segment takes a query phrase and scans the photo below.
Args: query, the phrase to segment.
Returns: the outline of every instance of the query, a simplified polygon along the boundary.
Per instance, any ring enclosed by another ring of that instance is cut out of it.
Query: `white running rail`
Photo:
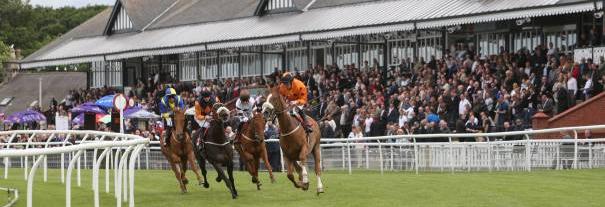
[[[60,131],[21,130],[17,131],[8,131],[0,132],[0,136],[8,137],[7,143],[0,143],[0,156],[4,161],[4,179],[8,179],[8,170],[11,166],[11,159],[20,159],[21,166],[24,170],[24,178],[27,182],[27,207],[33,206],[33,193],[34,177],[39,166],[43,165],[44,175],[44,182],[47,182],[47,158],[51,156],[60,157],[60,164],[61,174],[60,181],[66,184],[66,195],[65,199],[67,207],[71,207],[71,182],[73,169],[77,166],[77,184],[81,187],[81,178],[80,174],[82,154],[84,154],[85,165],[88,152],[92,151],[92,188],[94,196],[94,206],[98,207],[100,203],[99,198],[99,183],[100,165],[105,159],[105,191],[109,194],[109,176],[112,166],[117,173],[114,176],[114,184],[117,190],[114,191],[118,206],[122,206],[122,201],[129,202],[129,206],[134,206],[134,162],[138,157],[142,149],[149,143],[148,139],[133,135],[93,131]],[[113,155],[117,158],[123,150],[122,158],[111,163]],[[31,156],[33,163],[30,169],[28,161]],[[66,174],[64,170],[66,161],[69,163]],[[101,154],[97,156],[98,150],[102,150]],[[28,140],[24,143],[17,141]],[[43,140],[42,142],[35,140]]]
[[[10,199],[7,204],[4,205],[4,207],[10,207],[14,206],[14,205],[17,201],[19,197],[19,193],[17,189],[13,189],[9,188],[0,187],[0,191],[9,193],[9,200]],[[10,194],[12,194],[12,198],[10,195]]]
[[[448,172],[493,171],[531,171],[537,169],[578,169],[605,168],[605,138],[581,139],[584,130],[590,130],[601,133],[605,132],[605,125],[597,125],[526,131],[494,133],[410,135],[357,138],[353,139],[337,138],[323,138],[321,146],[322,152],[322,168],[329,170],[348,170],[350,174],[355,170],[406,171],[418,173],[424,171]],[[68,177],[66,185],[71,186],[72,171],[77,168],[77,182],[80,187],[80,168],[93,169],[93,178],[92,188],[95,195],[94,206],[99,206],[98,200],[100,167],[105,159],[105,192],[109,193],[110,170],[114,170],[114,190],[117,206],[121,206],[122,201],[128,201],[130,206],[134,206],[134,169],[168,169],[168,164],[159,149],[159,142],[146,140],[133,135],[129,135],[91,131],[10,131],[0,132],[0,136],[9,138],[8,143],[0,143],[0,157],[4,157],[5,179],[11,164],[26,169],[24,175],[34,175],[30,172],[42,163],[45,173],[47,168],[61,168],[61,182]],[[484,137],[486,142],[456,142],[456,138],[472,138]],[[28,171],[29,166],[28,159],[35,156],[44,158],[33,163],[35,168]],[[522,139],[513,141],[494,141],[502,137],[517,137]],[[45,141],[37,141],[37,136],[54,137],[56,140],[40,139]],[[443,142],[422,142],[428,139],[442,138]],[[561,132],[568,134],[572,139],[562,139]],[[535,139],[536,135],[545,135],[547,139]],[[66,198],[66,206],[70,206],[69,194]],[[24,176],[29,183],[34,180]],[[67,165],[67,177],[63,172]],[[22,140],[27,142],[17,142],[17,137]],[[269,142],[278,142],[278,140],[265,140]],[[67,186],[66,193],[71,193]],[[235,156],[234,161],[240,161]],[[48,158],[50,165],[46,164]]]

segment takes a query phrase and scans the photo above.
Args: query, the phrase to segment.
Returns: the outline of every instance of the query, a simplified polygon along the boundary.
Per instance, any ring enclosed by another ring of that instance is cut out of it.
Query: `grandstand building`
[[[158,74],[161,79],[187,81],[266,75],[280,69],[303,71],[311,65],[363,65],[366,61],[371,65],[376,64],[382,67],[421,60],[428,60],[433,56],[440,59],[448,51],[468,48],[483,56],[498,54],[501,50],[516,51],[526,47],[532,49],[540,45],[546,46],[551,43],[562,51],[572,53],[575,49],[592,47],[601,43],[603,27],[602,1],[578,0],[362,0],[142,0],[118,0],[114,6],[102,12],[26,58],[20,64],[21,69],[26,69],[50,66],[89,63],[88,85],[93,88],[105,86],[116,87],[132,86],[139,80],[145,80]]]

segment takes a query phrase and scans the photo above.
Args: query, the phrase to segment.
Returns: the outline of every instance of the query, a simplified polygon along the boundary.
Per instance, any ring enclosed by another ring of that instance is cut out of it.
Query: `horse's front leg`
[[[181,179],[181,176],[180,163],[171,162],[170,164],[173,171],[178,182],[182,193],[186,193],[186,189],[184,184]]]
[[[238,195],[235,185],[233,173],[234,163],[231,159],[227,165],[227,171],[230,183],[232,187],[232,194],[233,192],[236,198]]]
[[[262,150],[261,155],[264,162],[264,164],[268,171],[270,176],[271,182],[274,183],[276,182],[275,178],[272,171],[272,168],[268,159],[268,154],[266,149],[267,148],[263,146],[261,152]]]
[[[321,174],[322,176],[321,167],[321,149],[319,145],[319,143],[318,142],[314,148],[313,148],[312,152],[314,156],[315,172],[317,180],[317,195],[319,196],[320,193],[324,193],[324,189],[323,184],[321,180]]]
[[[259,178],[258,174],[259,170],[260,161],[258,156],[255,156],[253,160],[253,168],[251,172],[252,172],[253,176],[253,180],[256,180],[257,190],[260,190],[261,185],[262,185]]]
[[[294,187],[299,188],[301,188],[299,181],[297,181],[294,177],[294,168],[295,162],[291,161],[285,157],[283,157],[283,161],[284,161],[287,167],[287,176],[290,181],[294,184]]]
[[[195,163],[196,158],[193,150],[188,153],[188,160],[190,167],[191,165],[192,170],[195,174],[198,181],[198,185],[202,186],[205,182],[205,178],[203,181],[200,173],[200,169],[196,163]]]
[[[199,153],[198,152],[197,161],[199,166],[203,177],[204,182],[203,185],[204,188],[209,188],[209,183],[207,179],[207,171],[205,165],[206,165],[206,161],[203,156]]]
[[[215,169],[218,175],[218,176],[217,181],[219,177],[221,181],[223,179],[226,186],[229,190],[231,193],[233,199],[235,199],[237,197],[233,190],[232,186],[230,185],[230,181],[228,177],[226,176],[224,171],[223,170],[218,164],[210,162],[210,163]]]
[[[302,180],[301,178],[302,185],[302,189],[306,191],[309,187],[309,181],[307,167],[307,152],[308,148],[306,144],[302,146],[299,156],[299,164],[302,169],[301,174]]]

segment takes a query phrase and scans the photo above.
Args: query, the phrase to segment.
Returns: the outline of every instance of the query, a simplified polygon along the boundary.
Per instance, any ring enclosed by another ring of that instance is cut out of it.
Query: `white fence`
[[[129,201],[129,206],[134,206],[134,164],[144,146],[150,143],[148,139],[133,135],[92,131],[32,131],[12,131],[0,132],[0,136],[8,137],[8,143],[0,143],[0,158],[4,158],[4,179],[8,179],[8,169],[15,164],[15,159],[18,166],[24,169],[24,178],[27,182],[27,207],[34,206],[32,201],[34,178],[39,165],[43,165],[44,183],[48,178],[48,157],[61,160],[54,167],[58,167],[62,170],[60,180],[66,184],[66,206],[71,206],[71,182],[73,169],[77,166],[77,184],[81,187],[81,179],[80,172],[82,160],[82,154],[88,154],[89,151],[93,153],[92,159],[92,188],[94,196],[94,206],[100,206],[99,196],[100,186],[98,182],[102,161],[105,160],[105,191],[109,194],[109,171],[114,169],[114,190],[117,206],[122,206],[122,201]],[[14,140],[26,140],[27,142],[13,143]],[[34,142],[39,139],[47,141],[44,142]],[[33,164],[28,163],[31,156]],[[85,158],[84,163],[88,163]]]
[[[584,169],[605,167],[605,138],[593,139],[579,139],[580,135],[586,130],[605,132],[605,124],[594,126],[573,127],[528,131],[479,134],[445,134],[372,137],[353,139],[322,139],[322,169],[327,170],[347,170],[350,174],[357,170],[406,171],[416,173],[425,171],[442,172],[499,171],[531,171],[537,169]],[[0,135],[10,135],[10,143],[0,143],[0,157],[4,157],[5,179],[8,175],[7,171],[11,166],[24,168],[24,179],[32,183],[35,170],[42,162],[45,182],[47,168],[61,168],[61,182],[65,177],[70,178],[73,168],[77,167],[77,182],[80,187],[80,168],[93,169],[93,190],[95,194],[95,206],[99,205],[98,196],[99,187],[98,180],[100,166],[105,160],[105,191],[109,194],[109,170],[115,170],[114,177],[117,206],[121,205],[122,200],[129,201],[130,206],[134,206],[134,169],[169,169],[169,165],[159,150],[159,143],[130,135],[85,131],[14,131],[0,133]],[[62,137],[62,141],[49,139],[45,142],[35,142],[35,136],[45,135],[49,138]],[[30,135],[26,143],[13,143],[14,139],[20,135]],[[70,206],[70,179],[66,180],[66,203]],[[464,138],[473,140],[480,137],[486,142],[457,142],[456,139]],[[517,137],[521,140],[509,141],[495,141],[505,137]],[[553,134],[546,139],[534,139],[538,134]],[[31,170],[28,157],[38,156]],[[445,142],[422,142],[428,139],[441,139]],[[562,139],[561,131],[569,134],[571,139]],[[28,206],[31,202],[31,193],[28,189]],[[268,144],[272,143],[277,144],[278,140],[266,140]],[[281,151],[269,156],[281,157]],[[67,166],[67,176],[63,173]],[[237,155],[234,160],[239,163]],[[312,159],[308,165],[313,166]]]
[[[13,189],[9,188],[0,187],[0,191],[3,191],[8,193],[8,200],[4,207],[10,207],[14,205],[17,201],[19,197],[19,193],[17,189]]]

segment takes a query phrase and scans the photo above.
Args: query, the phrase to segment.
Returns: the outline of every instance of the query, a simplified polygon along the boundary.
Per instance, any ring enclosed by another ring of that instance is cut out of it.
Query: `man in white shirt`
[[[466,114],[466,112],[467,108],[471,108],[472,105],[471,104],[463,93],[462,95],[461,93],[460,97],[459,108],[459,115]]]
[[[365,130],[363,131],[367,134],[366,135],[370,134],[371,126],[373,122],[373,119],[369,114],[364,121]]]
[[[567,85],[567,90],[571,92],[570,96],[575,99],[575,96],[578,89],[577,82],[577,80],[573,77],[571,73],[568,73],[567,76],[568,76]]]
[[[592,80],[592,76],[589,74],[585,74],[586,83],[585,84],[583,90],[583,92],[585,99],[586,100],[590,98],[591,91],[593,83]]]

